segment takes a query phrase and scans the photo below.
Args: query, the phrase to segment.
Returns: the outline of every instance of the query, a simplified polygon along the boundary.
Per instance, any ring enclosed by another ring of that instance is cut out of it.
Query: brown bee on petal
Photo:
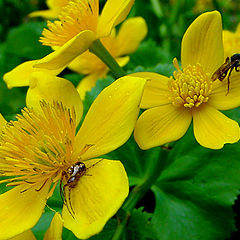
[[[240,65],[240,54],[237,53],[232,56],[230,57],[232,58],[227,57],[225,63],[220,66],[214,73],[211,78],[213,82],[214,81],[218,79],[219,81],[223,81],[227,75],[228,74],[228,87],[226,95],[229,93],[230,87],[230,78],[232,70],[235,69],[236,72],[238,72],[240,71],[238,68]],[[227,73],[229,72],[229,74]]]

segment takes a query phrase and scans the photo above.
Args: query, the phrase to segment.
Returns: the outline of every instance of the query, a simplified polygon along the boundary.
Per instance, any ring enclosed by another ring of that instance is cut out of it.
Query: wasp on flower
[[[132,75],[145,77],[149,79],[146,84],[141,103],[141,108],[147,109],[143,113],[138,120],[134,132],[135,140],[142,149],[147,149],[177,140],[185,134],[193,119],[193,128],[195,137],[199,144],[205,147],[213,149],[219,149],[223,147],[225,143],[236,143],[239,139],[239,124],[226,116],[218,110],[227,110],[240,106],[240,74],[238,73],[239,59],[239,55],[234,55],[231,59],[224,63],[224,55],[222,37],[222,27],[221,16],[219,12],[215,11],[202,14],[192,23],[183,36],[181,50],[181,61],[182,69],[180,69],[176,57],[173,61],[176,70],[170,78],[156,73],[136,73]],[[222,81],[229,70],[231,77],[231,88],[226,96],[227,81]],[[234,67],[236,71],[232,72]],[[216,81],[217,77],[220,81]]]
[[[231,58],[227,57],[225,63],[218,68],[216,72],[212,75],[212,80],[214,81],[218,79],[218,80],[223,81],[228,74],[227,81],[228,81],[227,94],[229,93],[230,87],[230,80],[231,72],[232,72],[234,68],[236,72],[238,72],[240,71],[238,68],[240,65],[240,54],[237,53],[233,55],[232,54]]]

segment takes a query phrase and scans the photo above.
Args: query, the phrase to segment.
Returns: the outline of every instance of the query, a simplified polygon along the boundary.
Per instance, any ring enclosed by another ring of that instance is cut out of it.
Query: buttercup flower
[[[62,7],[65,7],[68,3],[71,0],[46,0],[46,5],[47,5],[49,9],[47,10],[42,10],[33,12],[28,15],[30,17],[42,17],[48,19],[53,19],[57,18],[57,17],[60,13],[62,9]]]
[[[109,52],[116,60],[120,66],[126,65],[129,60],[129,57],[123,55],[129,54],[135,51],[138,47],[141,41],[143,40],[147,33],[147,27],[146,23],[144,19],[140,17],[135,17],[127,20],[123,23],[117,35],[113,30],[111,35],[105,38],[102,38],[101,42],[102,42]],[[68,66],[70,69],[79,73],[88,75],[82,79],[77,88],[82,99],[84,99],[86,92],[91,90],[91,88],[95,86],[97,79],[104,78],[109,70],[107,66],[94,54],[88,51],[86,51],[71,62]]]
[[[232,32],[227,30],[223,30],[223,40],[224,52],[224,56],[225,58],[230,57],[234,54],[240,52],[240,25],[239,23],[235,32]]]
[[[34,65],[36,67],[49,69],[51,70],[56,69],[60,69],[67,66],[72,60],[88,49],[95,40],[108,36],[114,27],[125,19],[129,12],[135,0],[107,0],[100,16],[99,15],[99,0],[71,0],[67,6],[63,8],[58,20],[53,22],[48,22],[48,29],[44,29],[43,36],[40,40],[42,44],[56,48],[56,50],[42,59]]]
[[[9,239],[10,240],[36,240],[36,238],[32,232],[31,230],[28,230],[14,237]],[[44,240],[46,240],[45,238]]]
[[[124,20],[129,12],[135,0],[107,0],[100,16],[99,15],[99,0],[71,0],[67,6],[62,8],[61,14],[59,16],[59,20],[52,22],[48,22],[49,29],[44,29],[41,41],[44,45],[48,45],[56,50],[40,60],[36,60],[24,62],[9,72],[5,74],[3,78],[9,88],[29,85],[29,80],[32,74],[39,71],[56,76],[73,60],[87,50],[95,40],[106,37],[110,35],[115,26]],[[129,45],[129,50],[126,46],[124,53],[123,49],[119,49],[124,54],[129,52],[137,42],[137,35],[135,35],[134,43]],[[118,40],[123,42],[123,47],[125,47],[125,41],[128,43],[127,39],[121,39],[121,34]],[[126,63],[126,58],[119,62],[123,64]],[[143,33],[147,30],[143,27]],[[142,33],[138,35],[143,36]]]
[[[57,212],[54,216],[49,227],[46,232],[44,236],[43,240],[58,240],[62,239],[63,220],[62,219],[61,215]],[[30,229],[12,238],[9,239],[11,240],[36,240],[36,238]]]
[[[7,239],[13,237],[30,229],[37,223],[44,209],[47,200],[52,194],[58,182],[62,180],[62,189],[64,200],[62,215],[64,226],[73,232],[78,238],[85,239],[99,232],[110,217],[116,213],[128,194],[128,179],[123,166],[120,161],[103,159],[100,156],[114,150],[127,141],[133,130],[139,111],[139,105],[145,81],[141,78],[131,77],[122,77],[101,92],[90,108],[79,131],[75,134],[77,125],[82,115],[82,105],[79,94],[71,83],[64,79],[47,75],[43,73],[37,73],[32,77],[26,99],[28,107],[22,110],[22,114],[17,116],[17,121],[6,122],[1,115],[0,154],[0,175],[8,177],[0,182],[15,187],[0,195],[0,239]]]
[[[213,81],[211,77],[216,70],[224,63],[222,35],[221,15],[216,11],[201,14],[190,26],[183,37],[181,49],[181,55],[182,71],[179,66],[175,58],[173,62],[176,69],[171,78],[154,73],[137,73],[132,75],[145,77],[150,79],[146,84],[141,104],[141,107],[147,109],[140,117],[137,122],[134,134],[136,140],[139,146],[143,149],[147,149],[177,140],[185,134],[193,118],[193,129],[196,140],[203,146],[208,148],[217,149],[222,148],[225,143],[233,143],[239,141],[239,128],[238,123],[230,119],[218,110],[225,110],[234,108],[240,106],[240,76],[238,72],[233,71],[230,78],[230,90],[227,95],[227,79],[221,82],[219,80]]]
[[[58,213],[55,213],[55,214],[49,227],[44,236],[44,240],[61,239],[62,239],[63,220],[61,217],[62,216]]]

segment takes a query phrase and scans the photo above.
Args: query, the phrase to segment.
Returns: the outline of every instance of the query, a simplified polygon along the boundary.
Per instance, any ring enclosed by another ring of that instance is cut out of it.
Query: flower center
[[[169,87],[171,93],[170,98],[174,106],[178,107],[183,106],[187,108],[198,107],[203,103],[207,102],[212,89],[212,81],[209,75],[203,71],[202,66],[199,64],[194,65],[190,65],[185,68],[181,71],[178,65],[176,57],[173,61],[174,66],[178,70],[173,73],[174,78],[170,76]]]
[[[10,121],[2,130],[0,134],[0,176],[5,176],[9,178],[1,181],[0,182],[8,182],[7,186],[12,185],[29,184],[32,186],[38,185],[43,182],[49,179],[56,183],[61,177],[63,170],[68,168],[74,161],[72,160],[73,146],[76,126],[74,110],[66,109],[61,103],[55,102],[51,105],[43,101],[40,103],[42,110],[42,114],[37,113],[30,109],[26,108],[22,109],[22,115],[17,115],[17,121]]]
[[[40,37],[40,41],[43,45],[52,46],[61,46],[78,34],[84,30],[90,30],[96,32],[97,27],[98,13],[99,12],[98,5],[98,0],[71,0],[66,7],[63,7],[61,12],[59,16],[59,20],[52,22],[48,20],[47,25],[49,29],[44,29],[42,33],[43,37]]]

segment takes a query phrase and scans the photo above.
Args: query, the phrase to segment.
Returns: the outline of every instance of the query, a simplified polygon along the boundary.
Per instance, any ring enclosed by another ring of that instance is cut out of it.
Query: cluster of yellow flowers
[[[129,54],[135,51],[147,33],[147,25],[142,17],[129,18],[123,23],[117,34],[114,27],[126,18],[135,0],[108,0],[99,16],[99,0],[47,0],[49,10],[32,13],[30,17],[41,16],[49,19],[54,18],[59,19],[48,23],[48,29],[44,29],[40,40],[42,44],[51,46],[54,51],[42,59],[25,62],[4,75],[4,80],[9,88],[20,86],[29,86],[26,98],[27,108],[22,109],[22,114],[17,116],[17,121],[7,122],[0,114],[0,175],[8,177],[0,182],[15,187],[0,196],[0,239],[7,239],[22,233],[30,239],[34,239],[30,230],[38,221],[50,196],[59,182],[64,201],[62,214],[56,213],[44,239],[58,239],[64,226],[73,232],[78,238],[85,239],[101,231],[108,219],[114,215],[128,195],[129,188],[127,176],[121,161],[104,159],[99,157],[112,151],[124,144],[134,131],[135,140],[141,149],[147,149],[178,140],[184,135],[193,120],[194,135],[200,145],[213,149],[220,149],[227,143],[236,143],[239,139],[239,125],[219,111],[234,108],[240,106],[240,75],[234,70],[231,75],[230,89],[227,94],[228,80],[221,81],[211,78],[224,63],[226,57],[233,55],[232,49],[224,56],[221,15],[216,11],[201,14],[190,26],[183,37],[181,49],[181,69],[176,58],[172,61],[176,69],[171,77],[149,72],[139,72],[124,76],[121,72],[117,75],[122,76],[102,91],[93,103],[77,133],[76,129],[83,113],[82,101],[85,97],[85,93],[91,89],[99,78],[105,77],[111,66],[104,63],[95,55],[100,44],[106,48],[119,68],[129,61]],[[70,82],[57,76],[66,67],[86,76],[76,89]],[[138,118],[140,108],[147,109]],[[224,37],[226,41],[230,33],[225,32]],[[219,78],[223,72],[218,71]]]

